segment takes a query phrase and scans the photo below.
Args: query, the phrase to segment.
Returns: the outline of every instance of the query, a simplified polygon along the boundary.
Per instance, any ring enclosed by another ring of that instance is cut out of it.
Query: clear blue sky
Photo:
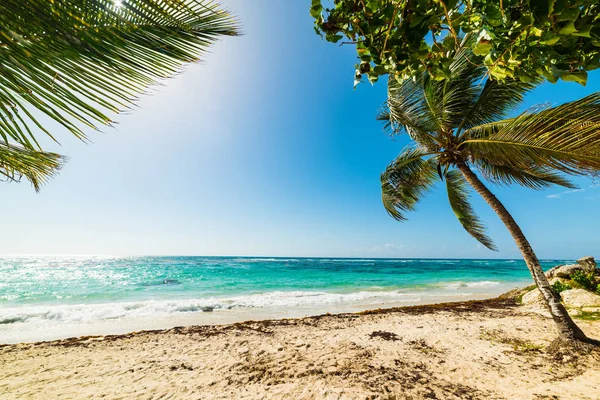
[[[484,249],[462,229],[449,207],[443,187],[428,196],[405,224],[388,218],[380,202],[379,174],[407,142],[404,138],[390,140],[374,117],[385,96],[385,82],[352,90],[354,49],[327,43],[314,34],[307,1],[225,0],[242,22],[245,36],[219,41],[201,64],[194,65],[140,101],[136,112],[118,116],[118,128],[90,134],[94,144],[86,145],[54,129],[63,146],[47,146],[71,157],[61,174],[37,195],[27,183],[2,185],[4,214],[0,234],[0,254],[210,255],[257,255],[290,256],[514,258],[520,255],[500,221],[474,193],[474,205],[501,249],[496,253]],[[590,254],[600,256],[600,188],[593,188],[591,180],[577,179],[582,191],[570,193],[560,188],[539,192],[520,188],[494,189],[520,224],[541,258],[574,258]],[[600,74],[593,73],[586,88],[573,83],[545,84],[527,98],[527,106],[542,102],[561,103],[600,90]]]

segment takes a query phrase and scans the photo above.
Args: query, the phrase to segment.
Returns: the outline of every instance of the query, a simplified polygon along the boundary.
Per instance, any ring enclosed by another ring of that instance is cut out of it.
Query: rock
[[[578,264],[575,264],[571,265],[563,265],[556,269],[554,273],[554,277],[569,279],[574,272],[578,271],[582,271],[584,270],[582,266]]]
[[[538,289],[534,289],[522,296],[522,304],[525,305],[530,305],[545,304],[544,299],[541,293]]]
[[[561,297],[565,305],[565,306],[578,308],[585,307],[593,307],[600,306],[600,296],[582,289],[572,289],[561,292]]]
[[[567,279],[563,278],[553,277],[555,278],[549,279],[549,281],[550,285],[554,285],[557,281],[558,282],[565,284],[569,281]]]
[[[562,267],[564,265],[558,265],[545,272],[546,277],[550,280],[551,279],[555,277],[556,271]]]
[[[545,301],[541,293],[537,288],[526,293],[522,298],[522,311],[534,313],[547,317],[551,317],[546,305]]]
[[[582,314],[582,310],[578,309],[569,309],[568,312],[569,315],[572,316],[578,316]]]
[[[591,256],[587,256],[577,260],[577,262],[582,268],[585,273],[595,273],[597,265],[594,259],[595,258]]]
[[[596,273],[597,265],[593,256],[586,256],[577,260],[577,264],[567,265],[562,265],[556,266],[547,271],[546,271],[545,275],[549,280],[553,278],[559,277],[560,278],[569,279],[574,272],[579,271],[586,273],[590,273],[591,272]]]

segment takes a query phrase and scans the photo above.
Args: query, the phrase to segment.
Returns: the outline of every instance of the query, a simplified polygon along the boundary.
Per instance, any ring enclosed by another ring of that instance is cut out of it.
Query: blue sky
[[[3,185],[4,226],[0,233],[0,254],[202,255],[258,255],[287,256],[519,258],[519,253],[504,227],[483,201],[473,195],[474,204],[501,251],[490,253],[464,232],[450,209],[443,187],[428,196],[406,223],[399,223],[387,216],[380,202],[379,174],[407,143],[406,138],[389,139],[375,120],[376,111],[385,98],[385,84],[353,86],[354,48],[327,43],[314,34],[307,1],[225,0],[243,24],[244,36],[225,39],[213,47],[203,63],[192,65],[139,102],[139,110],[117,117],[118,128],[89,133],[94,144],[83,144],[55,127],[61,146],[47,142],[47,148],[71,157],[61,174],[37,195],[27,183]],[[575,258],[590,254],[599,256],[600,191],[588,179],[576,179],[582,190],[574,193],[558,188],[537,192],[521,188],[492,188],[513,214],[541,258]],[[587,88],[573,83],[545,84],[528,96],[525,107],[542,102],[562,103],[600,90],[600,73],[592,73]]]

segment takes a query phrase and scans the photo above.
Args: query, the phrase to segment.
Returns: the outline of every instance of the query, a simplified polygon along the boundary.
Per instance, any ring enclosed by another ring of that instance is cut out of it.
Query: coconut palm
[[[197,61],[204,51],[222,35],[236,35],[237,24],[229,13],[210,0],[1,0],[0,6],[0,174],[10,181],[25,177],[38,189],[64,163],[64,157],[54,153],[43,152],[35,136],[41,132],[54,139],[46,124],[49,119],[57,122],[69,132],[82,140],[87,139],[83,129],[113,124],[109,115],[131,108],[138,97],[147,92],[150,86],[180,71],[185,64]]]
[[[381,176],[383,205],[390,215],[400,221],[405,220],[405,212],[413,210],[417,202],[441,180],[445,182],[450,205],[465,230],[483,245],[492,250],[496,248],[469,202],[469,186],[476,190],[498,215],[514,239],[543,297],[563,339],[586,340],[584,333],[574,323],[550,285],[529,242],[509,212],[481,180],[500,185],[518,184],[533,189],[542,189],[555,184],[573,189],[573,184],[564,178],[564,174],[583,175],[600,170],[600,94],[596,93],[580,100],[554,107],[542,106],[531,109],[513,118],[502,119],[522,101],[525,94],[535,86],[535,82],[506,81],[502,84],[487,78],[486,71],[474,56],[460,49],[448,71],[448,77],[443,80],[434,80],[426,73],[413,80],[397,82],[391,76],[388,86],[388,101],[379,117],[393,133],[407,133],[414,143],[402,151]]]

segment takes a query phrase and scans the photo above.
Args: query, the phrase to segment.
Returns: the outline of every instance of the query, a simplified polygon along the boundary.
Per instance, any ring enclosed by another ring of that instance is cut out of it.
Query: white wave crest
[[[482,281],[468,282],[459,281],[455,282],[443,282],[437,285],[449,289],[472,288],[487,288],[494,287],[500,285],[500,282],[494,281]]]
[[[362,291],[351,293],[338,293],[295,291],[285,292],[279,291],[265,293],[223,298],[147,301],[97,304],[64,305],[56,306],[44,305],[19,307],[0,309],[0,325],[27,322],[59,321],[66,323],[88,323],[97,321],[126,318],[143,318],[147,317],[156,318],[180,313],[225,310],[241,308],[278,308],[325,305],[329,304],[356,303],[375,304],[387,301],[398,302],[420,302],[421,294],[403,293],[399,291]]]

